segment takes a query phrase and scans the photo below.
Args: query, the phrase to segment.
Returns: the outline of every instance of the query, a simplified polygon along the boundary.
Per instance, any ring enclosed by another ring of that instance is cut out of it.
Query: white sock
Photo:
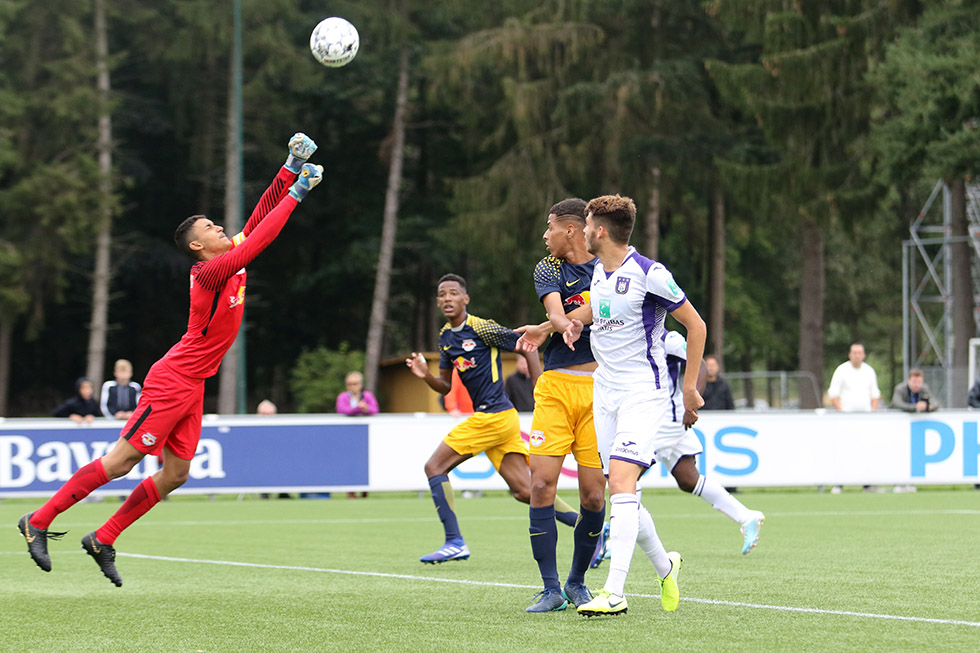
[[[622,597],[634,549],[636,545],[639,525],[638,516],[639,506],[635,494],[620,493],[610,496],[610,532],[607,546],[610,553],[610,565],[609,572],[604,588],[611,593]]]
[[[721,485],[713,479],[707,479],[705,475],[701,475],[693,493],[708,502],[714,508],[727,516],[740,525],[750,518],[750,511]]]
[[[672,564],[662,543],[657,533],[652,516],[644,506],[639,505],[639,529],[637,542],[654,566],[660,578],[665,578],[670,571]]]

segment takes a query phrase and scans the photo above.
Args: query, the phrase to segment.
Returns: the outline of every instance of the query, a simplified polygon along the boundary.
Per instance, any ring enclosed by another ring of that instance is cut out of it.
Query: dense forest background
[[[380,329],[382,359],[433,347],[440,319],[434,304],[434,280],[449,271],[469,278],[472,312],[511,326],[544,319],[531,282],[532,265],[546,253],[541,238],[549,206],[565,197],[620,193],[635,198],[639,214],[633,242],[641,252],[664,261],[709,324],[709,351],[723,355],[727,371],[803,370],[823,389],[853,341],[864,342],[884,395],[902,378],[902,242],[937,178],[961,194],[980,167],[980,2],[921,0],[680,0],[385,0],[373,1],[243,0],[244,200],[246,216],[285,158],[285,142],[301,130],[317,140],[326,179],[296,211],[277,241],[249,267],[246,370],[249,413],[260,398],[271,397],[284,410],[329,409],[342,375],[366,350],[392,156],[402,162],[387,314]],[[100,217],[111,216],[105,375],[119,356],[132,359],[138,381],[186,328],[188,261],[173,247],[173,230],[185,216],[200,213],[224,222],[233,0],[99,0],[64,3],[0,0],[0,395],[7,416],[46,415],[87,369]],[[360,53],[346,68],[325,69],[308,52],[309,31],[328,15],[343,15],[360,29]],[[97,16],[101,6],[106,17],[108,95],[98,92]],[[403,147],[393,147],[399,72],[408,71]],[[959,286],[960,318],[957,335],[974,336],[972,292]],[[100,172],[100,117],[111,116],[111,175]],[[325,378],[323,406],[297,399]],[[207,410],[214,410],[217,380],[208,384]]]

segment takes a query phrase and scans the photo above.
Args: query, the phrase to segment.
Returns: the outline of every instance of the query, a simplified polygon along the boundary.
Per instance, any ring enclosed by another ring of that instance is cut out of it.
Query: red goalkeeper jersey
[[[297,176],[283,167],[259,201],[241,233],[232,238],[232,249],[212,259],[194,264],[190,273],[190,310],[187,330],[179,342],[174,345],[161,360],[174,370],[190,377],[203,379],[215,375],[225,354],[233,343],[242,322],[246,282],[246,266],[276,238],[297,204],[296,200],[288,195],[288,189]]]

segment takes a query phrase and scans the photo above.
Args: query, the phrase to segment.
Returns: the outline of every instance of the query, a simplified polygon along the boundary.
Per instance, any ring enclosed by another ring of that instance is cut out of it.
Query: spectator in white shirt
[[[870,365],[864,363],[865,355],[865,350],[863,345],[859,343],[851,344],[849,355],[849,361],[838,366],[833,374],[828,392],[829,397],[835,409],[844,412],[867,412],[877,410],[880,397],[880,392],[875,371]]]

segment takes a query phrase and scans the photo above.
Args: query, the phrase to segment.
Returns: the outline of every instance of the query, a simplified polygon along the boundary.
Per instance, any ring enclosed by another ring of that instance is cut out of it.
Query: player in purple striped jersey
[[[661,599],[664,610],[675,611],[679,601],[677,578],[682,560],[678,552],[666,552],[649,513],[636,498],[636,484],[642,472],[656,462],[655,436],[669,409],[669,377],[662,340],[665,316],[669,311],[688,331],[688,359],[693,368],[700,368],[706,333],[703,320],[664,266],[640,255],[629,243],[635,219],[635,205],[631,199],[615,195],[596,198],[588,203],[585,236],[589,250],[598,257],[590,289],[591,319],[591,344],[598,366],[594,378],[593,408],[599,453],[608,476],[610,499],[610,570],[604,587],[592,601],[578,607],[578,613],[588,616],[622,614],[628,609],[623,590],[634,548],[638,542],[653,563],[661,583]],[[684,379],[684,425],[693,425],[703,401],[696,387],[696,374]],[[582,332],[582,321],[572,320],[563,337],[572,346]]]

